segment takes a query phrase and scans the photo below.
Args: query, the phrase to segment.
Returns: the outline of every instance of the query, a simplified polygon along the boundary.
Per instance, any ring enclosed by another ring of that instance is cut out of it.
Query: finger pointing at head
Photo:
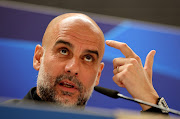
[[[130,47],[125,43],[115,41],[111,40],[106,40],[106,44],[109,46],[120,50],[126,58],[135,58],[136,56],[136,55]]]

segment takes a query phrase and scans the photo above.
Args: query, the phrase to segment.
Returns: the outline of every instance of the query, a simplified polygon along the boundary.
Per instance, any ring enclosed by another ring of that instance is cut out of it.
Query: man
[[[101,30],[98,26],[92,19],[87,16],[83,14],[77,13],[67,13],[69,14],[64,14],[57,17],[50,22],[44,34],[42,41],[42,45],[36,45],[33,61],[33,67],[39,72],[37,82],[37,88],[32,88],[23,100],[29,99],[33,102],[41,101],[46,102],[52,102],[62,107],[69,107],[71,108],[76,107],[83,108],[90,97],[95,86],[99,84],[101,73],[104,67],[104,63],[101,61],[103,57],[105,47],[105,43],[104,36]],[[154,50],[150,51],[146,59],[145,65],[143,68],[140,58],[124,43],[113,41],[107,40],[106,43],[108,46],[113,47],[120,50],[125,56],[125,58],[115,58],[113,61],[114,69],[113,71],[114,75],[113,80],[118,86],[126,88],[133,98],[139,99],[155,104],[157,103],[159,97],[152,84],[152,69],[155,52]],[[141,105],[143,111],[148,110],[155,110],[149,106]],[[21,101],[16,101],[16,104],[23,102]]]

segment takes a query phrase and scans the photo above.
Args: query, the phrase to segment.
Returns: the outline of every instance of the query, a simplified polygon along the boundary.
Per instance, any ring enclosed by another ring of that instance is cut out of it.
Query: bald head
[[[104,35],[102,31],[96,23],[96,22],[86,15],[85,14],[77,13],[69,13],[65,14],[58,16],[51,21],[48,26],[44,34],[42,41],[42,46],[46,48],[50,41],[52,40],[54,36],[58,34],[59,30],[61,30],[61,28],[66,28],[66,30],[71,30],[73,27],[76,31],[77,34],[79,30],[80,31],[84,31],[84,33],[87,32],[92,32],[96,34],[97,38],[101,43],[100,42],[104,51]],[[91,37],[90,35],[89,37]]]

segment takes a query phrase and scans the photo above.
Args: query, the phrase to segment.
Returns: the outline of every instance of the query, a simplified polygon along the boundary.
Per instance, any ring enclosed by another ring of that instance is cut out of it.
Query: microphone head
[[[110,97],[114,98],[118,98],[120,97],[116,94],[120,93],[118,91],[105,88],[99,86],[95,86],[94,89],[96,91]]]

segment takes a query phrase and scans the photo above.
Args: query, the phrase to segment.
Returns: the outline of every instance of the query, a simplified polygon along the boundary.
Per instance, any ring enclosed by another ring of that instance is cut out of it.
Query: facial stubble
[[[84,108],[84,107],[89,99],[93,91],[94,85],[95,85],[95,81],[94,80],[94,84],[88,89],[78,80],[76,76],[72,76],[68,74],[62,74],[56,77],[51,76],[47,73],[44,71],[44,67],[42,63],[41,66],[38,77],[37,86],[39,93],[40,98],[44,101],[54,103],[62,107],[80,107]],[[67,80],[67,79],[72,82],[74,83],[77,88],[78,92],[79,92],[77,96],[73,93],[61,90],[58,90],[60,91],[60,95],[59,93],[57,90],[57,85],[59,85],[60,81]],[[65,97],[68,96],[69,98]],[[74,99],[75,98],[77,99]]]

